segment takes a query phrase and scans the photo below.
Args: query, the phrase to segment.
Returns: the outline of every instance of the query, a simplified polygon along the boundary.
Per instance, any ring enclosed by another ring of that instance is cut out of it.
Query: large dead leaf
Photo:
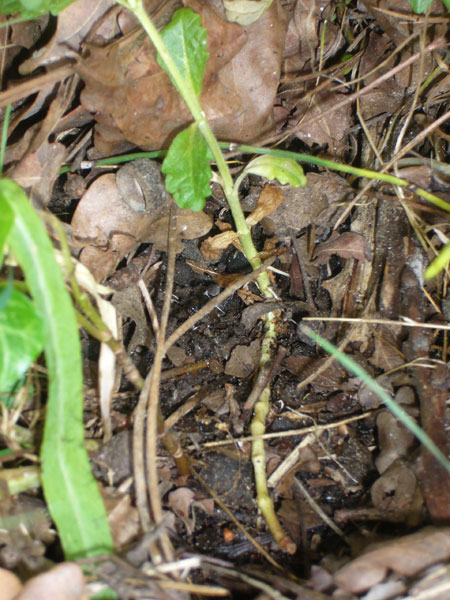
[[[283,201],[274,212],[264,219],[263,225],[268,227],[280,239],[291,235],[291,230],[299,231],[313,223],[317,226],[329,226],[331,215],[336,212],[338,203],[343,202],[351,190],[345,180],[336,175],[328,173],[307,173],[307,185],[300,187],[288,185],[283,186]]]
[[[20,69],[22,74],[28,74],[38,67],[56,62],[72,56],[74,51],[79,51],[81,44],[87,37],[93,27],[113,5],[113,0],[79,0],[62,10],[58,16],[56,29],[51,39],[40,51],[35,53],[26,61],[22,63]],[[114,34],[114,25],[111,19],[108,27],[102,27],[103,39],[111,39]]]
[[[226,364],[224,373],[240,378],[247,378],[253,373],[257,366],[260,353],[260,340],[254,340],[249,346],[239,345],[234,348],[229,359]]]
[[[92,272],[99,282],[111,274],[120,260],[143,242],[153,242],[158,249],[166,250],[167,246],[170,207],[177,216],[177,227],[180,233],[180,239],[194,239],[207,233],[212,225],[212,218],[202,212],[194,212],[177,208],[166,193],[162,184],[159,169],[152,161],[143,159],[134,162],[139,163],[142,178],[129,165],[120,169],[117,175],[107,174],[96,179],[81,199],[72,219],[72,235],[74,243],[83,249],[79,258]],[[129,175],[124,186],[121,175],[124,168]],[[176,249],[179,253],[184,247],[179,241]]]
[[[439,530],[431,528],[426,528],[415,534],[399,538],[393,541],[388,542],[356,559],[338,571],[335,576],[335,583],[349,593],[360,593],[369,589],[384,579],[389,570],[401,575],[411,576],[438,562],[447,562],[450,557],[450,528],[443,528]]]
[[[203,26],[207,29],[209,58],[206,67],[201,102],[210,124],[219,138],[245,142],[269,131],[272,125],[272,112],[280,75],[286,24],[284,14],[278,1],[274,1],[261,18],[247,28],[228,23],[215,12],[208,3],[197,0],[186,0],[185,4],[201,15]],[[93,112],[98,122],[96,144],[98,150],[109,151],[123,139],[145,149],[167,147],[176,133],[191,121],[190,113],[168,78],[156,62],[153,48],[145,35],[138,35],[106,48],[91,48],[91,58],[79,60],[78,70],[86,84],[81,100],[84,106]]]
[[[326,18],[333,8],[330,0],[297,0],[291,20],[290,20],[286,37],[284,72],[284,80],[293,78],[313,60],[317,69],[320,56],[322,52],[322,60],[325,61],[336,53],[345,41],[338,26]],[[324,32],[324,39],[321,44],[319,37]]]

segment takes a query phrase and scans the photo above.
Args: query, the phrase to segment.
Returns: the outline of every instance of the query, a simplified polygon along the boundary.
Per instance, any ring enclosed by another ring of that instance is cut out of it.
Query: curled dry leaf
[[[194,519],[190,517],[190,511],[194,498],[194,492],[189,488],[185,487],[181,487],[168,494],[168,505],[182,521],[186,528],[188,535],[192,533],[194,526]]]
[[[209,58],[206,67],[201,97],[202,106],[217,138],[247,142],[271,130],[273,109],[280,75],[286,25],[286,20],[279,2],[275,0],[259,20],[247,27],[226,22],[207,3],[196,0],[186,0],[185,4],[200,15],[207,32]],[[192,121],[190,113],[156,60],[153,48],[144,35],[137,35],[105,48],[91,48],[91,57],[80,59],[77,68],[86,85],[81,98],[83,105],[94,114],[98,122],[96,130],[96,148],[109,153],[120,141],[126,140],[144,149],[155,149],[168,146],[175,134]]]
[[[390,411],[384,410],[377,415],[378,442],[380,449],[380,453],[375,461],[376,466],[379,472],[383,473],[399,458],[406,458],[414,442],[414,436]]]
[[[337,175],[326,173],[307,173],[307,185],[300,187],[288,185],[283,186],[283,201],[273,213],[263,221],[263,225],[269,227],[274,234],[280,239],[291,236],[291,230],[299,231],[313,223],[317,226],[328,227],[332,215],[337,211],[335,204],[343,203],[351,190],[345,180]]]
[[[246,378],[250,376],[257,367],[260,353],[260,340],[255,340],[248,346],[240,345],[235,347],[232,352],[230,358],[226,364],[225,369],[225,374],[240,378]]]
[[[399,575],[411,576],[415,575],[424,569],[439,562],[447,563],[450,558],[450,528],[435,529],[430,527],[408,536],[401,537],[386,543],[354,560],[336,573],[334,580],[336,585],[352,595],[364,592],[383,580],[390,569]]]
[[[74,52],[80,51],[81,43],[85,40],[95,25],[114,4],[113,0],[80,0],[68,6],[59,13],[54,34],[45,47],[41,48],[39,52],[34,53],[30,58],[22,63],[20,69],[21,73],[25,75],[30,73],[38,67],[54,63],[67,58],[72,58]],[[115,32],[115,24],[111,18],[108,29],[104,26],[102,30],[102,41],[112,38]]]
[[[423,504],[423,500],[414,472],[401,459],[397,459],[372,486],[371,491],[372,502],[386,521],[399,522],[405,521],[415,526],[420,521]]]
[[[295,78],[310,62],[312,58],[316,61],[320,58],[318,52],[322,52],[322,59],[325,61],[336,53],[339,48],[344,44],[344,39],[338,26],[326,18],[333,8],[330,0],[297,0],[292,17],[289,23],[286,39],[284,71],[284,79]],[[319,37],[322,33],[322,27],[325,27],[325,36],[321,45]],[[317,48],[317,54],[312,53]]]
[[[179,252],[184,249],[180,239],[194,239],[207,233],[212,226],[212,218],[204,213],[178,209],[165,192],[161,182],[160,173],[153,170],[153,176],[148,180],[148,174],[151,170],[152,161],[140,160],[140,170],[144,172],[142,179],[136,176],[131,182],[127,176],[125,188],[121,168],[117,175],[107,174],[96,179],[81,199],[72,219],[72,237],[75,244],[82,248],[80,259],[92,272],[98,281],[102,281],[113,272],[119,261],[143,242],[153,243],[158,249],[165,250],[167,246],[170,209],[177,215],[177,228],[180,236],[175,250]],[[126,174],[130,175],[128,166]]]
[[[268,184],[263,189],[259,197],[254,211],[247,217],[246,221],[249,227],[251,227],[259,222],[278,208],[283,200],[283,191],[277,186]],[[201,251],[206,260],[214,260],[220,257],[221,250],[226,249],[231,243],[242,252],[242,248],[237,233],[227,227],[219,226],[224,229],[220,234],[206,239],[201,246]]]
[[[369,246],[365,238],[360,234],[353,232],[345,232],[340,234],[335,230],[326,242],[322,242],[318,244],[314,252],[314,258],[321,264],[328,262],[332,255],[337,255],[343,258],[353,258],[361,263],[371,259],[371,255]]]
[[[14,169],[12,176],[15,181],[28,192],[29,197],[35,207],[42,209],[46,208],[52,196],[52,189],[55,181],[59,175],[59,171],[66,157],[67,151],[63,144],[56,142],[52,142],[44,141],[37,150],[28,152]]]

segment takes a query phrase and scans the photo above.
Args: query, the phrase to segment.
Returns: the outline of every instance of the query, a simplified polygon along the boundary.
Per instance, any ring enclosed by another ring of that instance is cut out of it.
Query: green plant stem
[[[262,264],[252,239],[251,234],[239,201],[238,189],[239,185],[234,184],[230,171],[221,151],[220,146],[205,116],[197,96],[189,83],[183,78],[166,48],[161,37],[145,11],[140,0],[117,0],[131,10],[138,19],[151,40],[171,77],[178,91],[186,103],[193,117],[213,156],[220,174],[222,186],[229,205],[243,250],[253,269],[259,268]],[[269,527],[274,536],[289,553],[295,551],[295,546],[284,532],[276,516],[273,504],[267,489],[265,466],[266,460],[263,440],[260,436],[255,442],[254,459],[255,477],[258,494],[258,503]],[[270,360],[276,335],[275,330],[275,319],[273,314],[269,313],[266,317],[265,324],[265,335],[263,341],[263,350],[260,365],[261,369]],[[255,405],[255,416],[252,425],[255,429],[264,433],[265,425],[265,417],[269,411],[270,388],[266,387]],[[270,281],[268,274],[265,270],[256,279],[261,292],[266,299],[271,298]]]
[[[331,160],[313,156],[306,154],[271,148],[246,145],[231,145],[226,142],[218,142],[219,148],[237,153],[243,153],[278,156],[280,157],[291,158],[297,161],[324,167],[336,171],[348,173],[357,176],[381,181],[402,187],[409,187],[418,195],[440,209],[450,213],[450,204],[437,196],[403,179],[391,175],[340,163]],[[151,158],[164,157],[167,152],[163,150],[152,152],[141,152],[103,159],[97,160],[93,166],[97,166],[117,164],[130,161],[139,158]],[[70,170],[70,166],[65,166],[60,171],[61,174]],[[225,160],[221,153],[223,163]],[[216,154],[214,153],[215,160],[217,160]]]
[[[390,184],[402,187],[409,187],[419,196],[423,198],[438,208],[450,213],[450,204],[431,193],[403,179],[391,175],[339,163],[330,160],[312,156],[305,154],[282,150],[246,145],[239,145],[231,148],[233,152],[257,154],[266,154],[288,158],[298,161],[325,167],[333,170],[347,173],[362,177],[383,181]],[[221,147],[230,150],[230,145],[225,143],[220,143]]]
[[[131,10],[138,19],[165,65],[177,89],[190,111],[213,156],[221,177],[222,186],[229,205],[244,252],[254,270],[262,265],[255,247],[239,201],[238,192],[235,188],[231,174],[218,142],[206,118],[198,98],[189,82],[184,79],[167,49],[158,31],[145,11],[141,0],[116,0],[121,4]],[[258,278],[258,284],[264,297],[270,297],[269,287],[270,283],[267,273],[263,272]]]

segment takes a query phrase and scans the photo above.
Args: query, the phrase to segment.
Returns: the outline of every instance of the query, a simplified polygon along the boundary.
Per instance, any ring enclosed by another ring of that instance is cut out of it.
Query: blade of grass
[[[0,177],[1,177],[3,170],[5,152],[6,146],[8,129],[10,117],[11,109],[11,104],[8,104],[5,109],[5,112],[3,122],[1,139],[0,144]]]
[[[45,322],[45,352],[48,371],[49,385],[45,424],[41,452],[43,489],[51,515],[57,527],[66,558],[71,559],[113,551],[113,545],[105,510],[96,482],[92,475],[84,445],[81,349],[74,309],[55,258],[52,245],[43,225],[21,188],[12,181],[4,179],[0,181],[0,207],[8,206],[14,213],[15,219],[8,241],[13,252],[21,266],[34,301]]]
[[[331,343],[317,334],[307,326],[301,325],[302,332],[323,348],[327,352],[334,357],[350,372],[361,379],[370,389],[374,391],[387,407],[417,438],[443,466],[450,474],[450,462],[447,458],[422,429],[417,424],[389,395],[367,372],[347,355],[342,352]]]

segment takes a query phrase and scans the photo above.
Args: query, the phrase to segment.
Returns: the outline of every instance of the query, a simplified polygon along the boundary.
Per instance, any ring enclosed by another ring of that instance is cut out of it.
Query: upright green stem
[[[214,158],[222,180],[222,186],[230,208],[244,253],[254,270],[261,266],[261,262],[240,204],[238,194],[239,182],[234,183],[232,177],[217,140],[202,109],[198,98],[190,82],[182,76],[158,32],[143,8],[141,0],[117,0],[122,4],[133,11],[151,40],[171,77],[179,93],[186,103],[198,127]],[[268,385],[260,395],[255,405],[255,412],[251,427],[255,439],[253,444],[252,457],[255,473],[258,505],[276,541],[288,552],[295,553],[295,545],[284,532],[275,513],[274,506],[267,488],[265,450],[262,435],[265,429],[265,419],[269,410],[270,389]],[[275,316],[270,312],[265,318],[265,330],[259,367],[260,370],[268,369],[276,336]],[[257,281],[262,294],[267,299],[272,297],[268,275],[265,270],[258,277]]]
[[[132,11],[138,19],[149,37],[171,76],[176,87],[190,111],[213,156],[222,180],[222,186],[229,205],[244,252],[254,270],[262,265],[255,247],[239,201],[238,190],[234,188],[232,177],[217,140],[207,120],[197,96],[188,81],[183,77],[165,45],[158,31],[145,11],[141,0],[118,0],[118,2]],[[259,276],[257,281],[262,293],[266,298],[271,297],[269,289],[270,284],[268,276],[266,271]]]

